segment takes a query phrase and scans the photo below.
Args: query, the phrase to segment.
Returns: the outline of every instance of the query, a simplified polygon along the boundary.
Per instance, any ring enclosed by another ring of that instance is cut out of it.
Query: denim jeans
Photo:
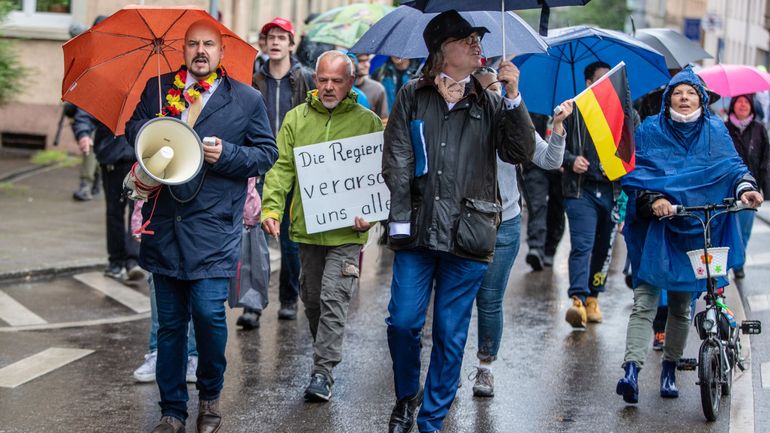
[[[521,214],[513,218],[503,222],[498,229],[494,257],[487,270],[476,297],[478,329],[478,350],[477,355],[480,360],[490,362],[495,360],[500,345],[504,321],[503,310],[503,300],[512,267],[519,250],[521,225]]]
[[[187,344],[188,324],[191,317],[195,328],[199,358],[196,387],[199,392],[199,400],[218,400],[224,381],[224,374],[226,366],[225,351],[227,339],[227,329],[225,307],[229,282],[229,278],[216,278],[196,280],[182,280],[157,274],[153,274],[159,324],[158,335],[158,354],[156,370],[156,381],[159,387],[161,412],[163,416],[172,416],[184,421],[187,417],[187,405],[188,397],[186,380]]]
[[[155,284],[151,273],[148,279],[150,292],[151,310],[151,328],[149,337],[148,352],[155,352],[157,349],[158,317],[157,308],[157,303],[155,295]],[[191,321],[188,328],[187,347],[187,352],[188,356],[198,356],[194,327]]]
[[[432,335],[433,344],[425,386],[423,403],[417,418],[417,424],[420,432],[432,432],[440,430],[456,394],[473,303],[484,275],[488,267],[487,263],[458,257],[449,253],[424,250],[403,250],[395,252],[391,290],[391,298],[388,308],[389,316],[386,320],[388,340],[393,366],[396,398],[400,400],[417,394],[420,386],[420,371],[421,336],[431,295],[434,290],[433,322]]]
[[[753,226],[755,215],[755,211],[745,210],[737,213],[742,237],[744,250],[746,250]],[[743,265],[742,263],[738,269],[742,269]]]
[[[569,297],[577,296],[584,301],[587,296],[596,296],[604,290],[606,276],[602,271],[611,246],[612,232],[615,228],[615,223],[610,219],[614,203],[612,187],[609,183],[589,183],[581,188],[581,196],[577,198],[566,198],[565,203],[569,224],[571,248],[568,262],[570,286],[568,292]]]

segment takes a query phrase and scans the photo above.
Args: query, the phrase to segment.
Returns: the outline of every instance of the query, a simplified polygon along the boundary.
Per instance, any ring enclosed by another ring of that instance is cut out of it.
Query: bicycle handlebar
[[[701,206],[691,206],[687,207],[682,205],[673,205],[675,215],[680,215],[691,212],[700,211],[715,211],[724,210],[730,212],[736,212],[749,209],[755,210],[749,206],[747,206],[740,201],[733,201],[723,204],[709,204]]]

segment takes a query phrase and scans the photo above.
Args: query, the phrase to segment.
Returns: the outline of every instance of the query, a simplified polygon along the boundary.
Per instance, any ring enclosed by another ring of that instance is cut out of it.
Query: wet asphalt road
[[[724,401],[719,421],[707,424],[701,412],[695,371],[679,373],[680,399],[664,400],[658,396],[659,352],[652,352],[641,375],[641,404],[627,407],[613,391],[621,370],[626,325],[633,293],[625,287],[620,269],[625,255],[622,244],[617,248],[606,294],[601,299],[605,322],[576,332],[565,322],[568,242],[560,246],[554,269],[532,274],[523,259],[527,247],[522,248],[511,278],[505,300],[505,329],[498,361],[493,365],[497,395],[492,399],[474,399],[468,377],[475,365],[476,333],[475,313],[466,349],[462,386],[445,424],[445,433],[476,432],[728,432],[730,421],[730,402]],[[276,301],[266,309],[260,330],[242,331],[233,326],[239,310],[229,312],[228,364],[221,408],[225,416],[224,432],[362,433],[387,431],[387,421],[394,402],[391,367],[384,323],[389,295],[391,252],[373,247],[365,253],[364,274],[351,306],[342,363],[336,370],[332,401],[326,404],[306,404],[301,397],[311,369],[311,338],[302,313],[296,322],[278,322]],[[0,333],[0,368],[50,347],[93,349],[94,353],[18,387],[0,389],[0,433],[43,432],[149,432],[159,418],[156,384],[136,384],[130,373],[140,364],[147,346],[148,318],[124,323],[51,330]],[[8,284],[0,288],[51,323],[133,315],[132,311],[67,277],[52,280]],[[767,334],[753,338],[756,432],[767,432],[770,402],[759,378],[759,361],[770,360]],[[759,260],[747,269],[746,289],[761,294],[770,275],[767,265]],[[758,257],[769,251],[770,229],[755,235],[751,249]],[[198,398],[192,385],[188,431],[193,431]],[[423,370],[427,369],[430,344],[430,328],[424,331]],[[693,330],[685,356],[695,356],[698,343]],[[271,287],[271,299],[277,300],[277,288]],[[136,289],[147,294],[146,284]]]

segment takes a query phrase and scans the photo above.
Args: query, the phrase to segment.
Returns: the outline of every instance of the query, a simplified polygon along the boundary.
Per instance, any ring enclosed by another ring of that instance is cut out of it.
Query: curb
[[[14,182],[18,180],[24,176],[33,174],[39,171],[43,171],[47,169],[56,165],[56,163],[50,163],[48,164],[38,165],[32,164],[5,174],[0,175],[0,182]]]
[[[102,269],[108,265],[107,261],[103,259],[88,259],[75,262],[67,263],[53,266],[15,270],[4,272],[0,272],[0,283],[10,283],[16,281],[59,276],[94,270],[98,269]]]

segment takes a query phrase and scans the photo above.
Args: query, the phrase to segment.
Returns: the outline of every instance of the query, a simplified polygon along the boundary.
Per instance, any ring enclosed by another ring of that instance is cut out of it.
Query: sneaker
[[[570,306],[566,313],[565,320],[574,328],[585,328],[587,320],[586,308],[580,298],[576,296],[572,296],[572,306]]]
[[[658,351],[662,351],[664,346],[665,340],[665,332],[655,332],[652,349]]]
[[[491,370],[488,368],[477,367],[476,372],[471,374],[468,380],[475,380],[473,387],[473,395],[476,397],[494,397],[494,379]]]
[[[92,200],[93,196],[91,192],[91,186],[86,181],[81,181],[80,185],[78,190],[73,193],[73,198],[75,201],[79,201],[83,202]]]
[[[154,382],[156,379],[156,373],[157,351],[153,351],[144,355],[144,363],[138,368],[133,372],[133,377],[139,382]]]
[[[104,276],[115,279],[122,282],[126,280],[127,275],[125,269],[122,265],[115,263],[111,263],[104,271]]]
[[[186,381],[189,383],[193,383],[197,382],[197,376],[198,356],[188,356],[187,360],[186,373]]]
[[[543,270],[544,264],[543,266],[543,261],[542,254],[537,250],[530,250],[526,257],[526,263],[530,265],[534,271],[539,271]]]
[[[311,376],[311,380],[304,393],[305,400],[315,402],[328,402],[331,396],[331,384],[327,376],[321,373],[313,373]]]
[[[545,255],[543,258],[543,265],[546,267],[553,267],[554,261],[554,256],[552,255]]]
[[[236,326],[241,326],[245,330],[250,330],[255,329],[260,327],[259,318],[260,320],[261,313],[254,310],[248,309],[244,309],[244,313],[239,316],[236,322]]]
[[[297,316],[297,303],[296,301],[292,303],[281,303],[281,307],[278,312],[278,320],[296,320]]]
[[[585,308],[587,321],[591,323],[600,323],[603,321],[603,317],[601,311],[599,307],[598,298],[590,296],[586,298],[586,303]]]
[[[141,267],[138,264],[136,260],[130,259],[126,263],[127,279],[131,281],[139,281],[145,279],[145,274]]]

